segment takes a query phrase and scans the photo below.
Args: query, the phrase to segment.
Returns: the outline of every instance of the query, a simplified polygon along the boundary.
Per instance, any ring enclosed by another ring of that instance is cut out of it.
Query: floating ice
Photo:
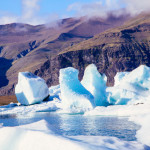
[[[148,96],[150,91],[150,68],[146,66],[142,65],[140,66],[131,72],[116,73],[118,74],[115,77],[115,83],[114,87],[111,87],[107,88],[107,92],[109,92],[109,96],[108,99],[110,103],[111,104],[116,105],[125,105],[130,103],[131,104],[137,103],[138,100],[143,99],[143,98]]]
[[[29,72],[20,72],[18,78],[18,83],[15,88],[15,92],[17,99],[20,103],[24,105],[28,105],[38,103],[42,101],[49,95],[49,91],[47,86],[44,80],[41,78]]]
[[[83,80],[82,79],[81,83],[87,90],[91,92],[91,93],[94,97],[95,98],[95,102],[96,106],[108,106],[108,104],[106,92],[106,81],[107,79],[105,75],[101,75],[98,71],[96,66],[93,64],[92,64],[87,67],[86,68],[84,73]]]
[[[58,100],[57,98],[52,101],[48,101],[44,102],[34,105],[25,106],[21,105],[22,106],[8,107],[0,106],[0,115],[15,114],[20,115],[29,113],[42,112],[48,112],[55,111],[61,108],[60,100]]]
[[[63,108],[68,108],[74,110],[72,109],[85,110],[90,109],[94,107],[95,107],[94,97],[93,97],[91,93],[85,89],[78,79],[78,70],[75,69],[71,67],[67,67],[69,68],[61,69],[60,71],[60,75],[59,79],[61,92],[61,96],[62,100]]]
[[[150,103],[146,103],[146,104],[128,105],[113,105],[106,107],[99,106],[94,109],[90,111],[85,112],[84,115],[91,116],[95,116],[93,115],[99,116],[97,115],[104,116],[128,116],[126,117],[133,116],[142,115],[146,114],[150,114]]]

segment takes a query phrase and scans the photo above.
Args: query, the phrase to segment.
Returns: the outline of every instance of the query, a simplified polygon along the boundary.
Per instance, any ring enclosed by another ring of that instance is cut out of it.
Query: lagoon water
[[[56,134],[66,136],[88,135],[99,136],[113,136],[126,141],[134,141],[136,140],[135,136],[136,132],[140,127],[132,122],[128,121],[128,117],[114,117],[110,116],[106,117],[102,116],[85,116],[81,114],[59,114],[55,112],[37,112],[35,113],[30,113],[26,115],[0,115],[0,123],[3,123],[3,126],[18,126],[27,124],[42,120],[44,119],[48,124],[48,128],[54,132]]]

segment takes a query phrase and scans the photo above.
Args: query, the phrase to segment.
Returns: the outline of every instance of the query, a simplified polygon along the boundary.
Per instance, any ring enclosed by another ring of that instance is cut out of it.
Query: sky
[[[0,3],[0,24],[6,24],[15,22],[32,24],[33,25],[41,24],[50,23],[63,18],[74,17],[85,16],[85,15],[90,17],[95,16],[107,17],[107,12],[111,11],[115,11],[115,15],[119,15],[125,12],[126,11],[131,14],[134,15],[140,13],[140,12],[149,10],[150,5],[150,1],[148,0],[58,0],[7,0],[1,0]]]

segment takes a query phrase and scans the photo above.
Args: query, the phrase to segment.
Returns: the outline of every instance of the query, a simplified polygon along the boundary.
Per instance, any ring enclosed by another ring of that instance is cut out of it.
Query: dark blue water
[[[3,126],[16,126],[23,125],[31,123],[42,120],[43,118],[48,124],[48,128],[54,132],[55,133],[61,135],[66,135],[70,136],[83,135],[104,136],[114,136],[120,139],[128,141],[132,141],[136,140],[135,135],[136,131],[140,128],[138,126],[132,122],[128,121],[128,118],[122,117],[112,117],[92,116],[84,116],[80,114],[76,115],[62,114],[58,114],[54,112],[37,112],[39,113],[30,114],[22,116],[12,115],[0,115],[0,123],[3,123]]]

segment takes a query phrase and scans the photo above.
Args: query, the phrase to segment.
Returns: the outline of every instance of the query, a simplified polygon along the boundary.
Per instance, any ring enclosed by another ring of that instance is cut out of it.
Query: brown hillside
[[[95,34],[103,32],[108,29],[113,28],[122,24],[129,19],[129,16],[125,16],[117,18],[116,17],[114,22],[114,18],[111,14],[107,19],[95,18],[90,19],[86,19],[86,17],[78,18],[68,18],[63,20],[57,21],[59,22],[51,27],[44,25],[33,26],[26,24],[18,24],[14,23],[0,26],[0,71],[1,69],[0,76],[0,95],[14,94],[14,88],[17,81],[18,72],[23,71],[29,71],[37,73],[46,61],[50,61],[54,58],[62,51],[68,47],[75,45],[81,42],[92,38]],[[42,73],[41,76],[46,76],[46,78],[51,75]],[[49,85],[53,84],[53,81],[47,80],[47,82]]]

